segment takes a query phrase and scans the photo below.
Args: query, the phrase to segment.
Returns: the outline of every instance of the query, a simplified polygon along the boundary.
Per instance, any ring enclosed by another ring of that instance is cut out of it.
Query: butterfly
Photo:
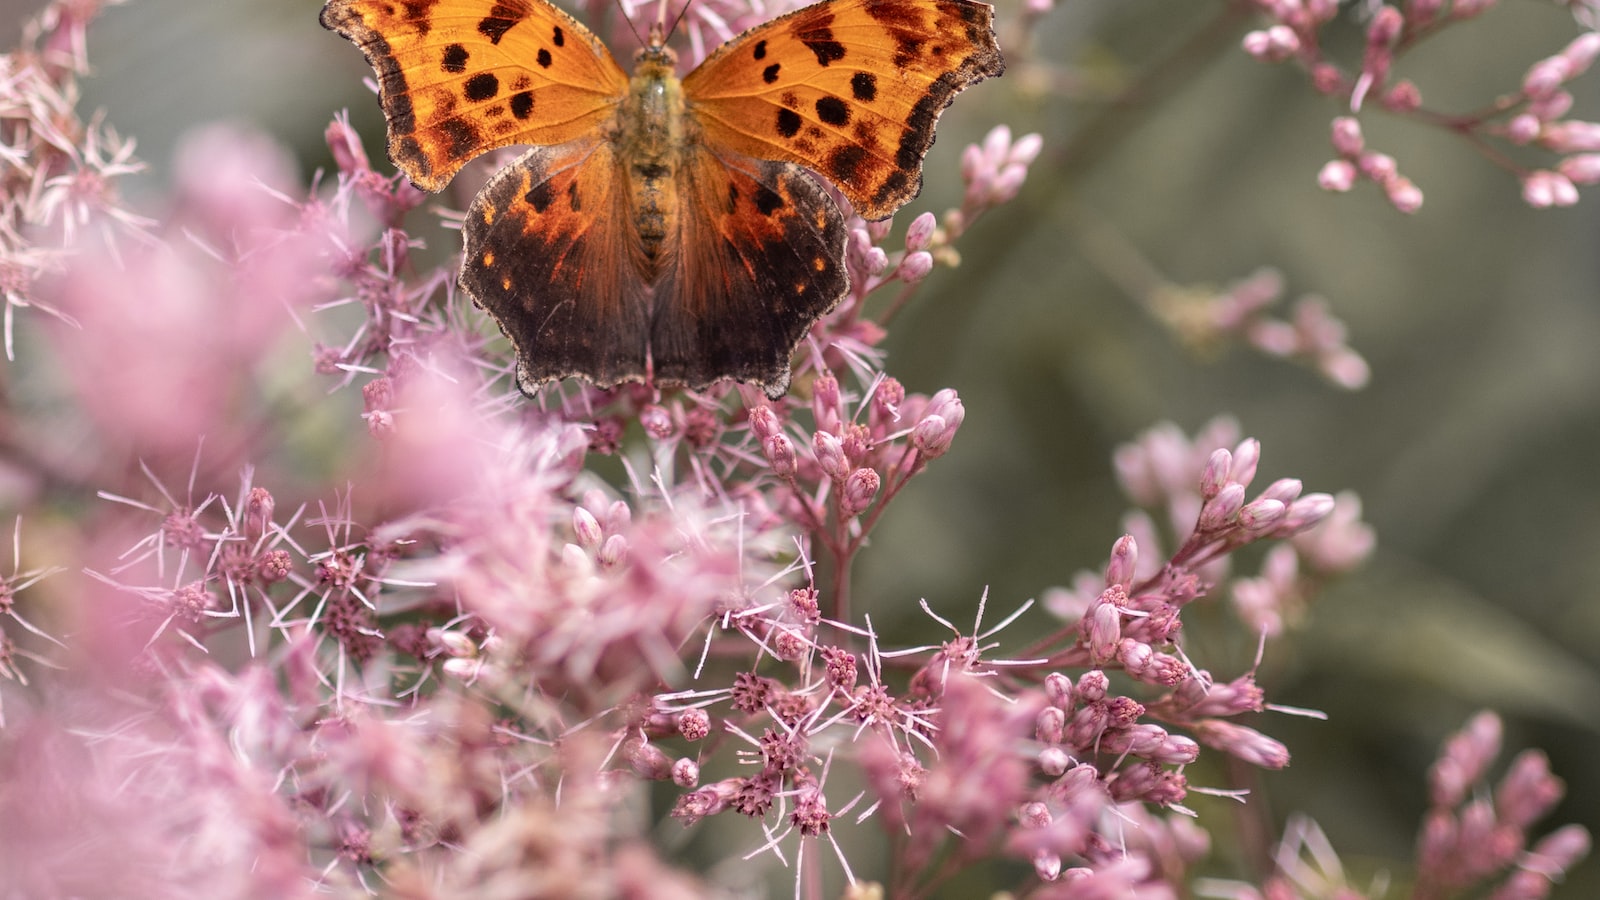
[[[680,81],[660,25],[653,28],[629,78],[595,34],[546,0],[327,0],[320,22],[358,46],[377,74],[391,160],[418,188],[438,192],[466,162],[492,149],[519,144],[533,147],[490,178],[466,212],[461,287],[496,320],[517,351],[517,384],[528,395],[550,380],[578,375],[603,388],[634,380],[702,389],[725,377],[751,383],[776,400],[789,389],[790,357],[817,318],[832,310],[848,290],[846,217],[806,169],[828,179],[866,220],[884,219],[917,195],[937,119],[958,91],[1005,68],[994,37],[991,6],[972,0],[825,0],[756,27],[722,45]]]

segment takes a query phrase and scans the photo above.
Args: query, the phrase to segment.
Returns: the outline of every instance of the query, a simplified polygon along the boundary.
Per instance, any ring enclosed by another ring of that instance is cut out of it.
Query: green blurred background
[[[1570,792],[1551,824],[1576,821],[1600,832],[1600,673],[1600,252],[1600,198],[1590,191],[1576,210],[1532,211],[1521,202],[1518,182],[1454,136],[1374,113],[1362,116],[1370,145],[1393,155],[1427,196],[1418,215],[1397,214],[1369,184],[1341,197],[1316,188],[1335,104],[1312,93],[1296,70],[1255,63],[1237,48],[1249,19],[1224,20],[1224,2],[1071,0],[1041,20],[1025,49],[1015,36],[1016,4],[999,8],[1011,72],[961,98],[945,118],[927,166],[928,189],[899,218],[957,203],[959,149],[997,123],[1044,134],[1046,148],[1019,200],[981,220],[959,244],[963,265],[936,271],[890,334],[890,370],[916,392],[956,387],[968,413],[953,450],[896,501],[860,562],[857,592],[880,632],[942,637],[915,607],[918,597],[961,624],[987,589],[991,622],[1082,568],[1102,566],[1126,506],[1111,477],[1111,449],[1161,419],[1192,432],[1216,414],[1230,412],[1265,446],[1258,484],[1292,474],[1313,490],[1357,490],[1380,540],[1373,563],[1321,597],[1301,631],[1269,647],[1261,675],[1272,701],[1325,710],[1328,722],[1270,715],[1257,724],[1293,750],[1294,765],[1254,786],[1274,816],[1300,810],[1316,817],[1362,877],[1410,858],[1426,794],[1424,773],[1442,738],[1483,706],[1505,715],[1509,748],[1544,747]],[[307,174],[330,163],[320,135],[334,112],[347,107],[379,159],[382,123],[358,52],[317,25],[317,0],[136,0],[105,12],[89,36],[95,75],[84,82],[84,109],[102,108],[151,165],[146,202],[157,203],[176,142],[193,126],[225,118],[252,123],[294,148]],[[1266,264],[1283,270],[1290,295],[1323,294],[1374,369],[1368,389],[1343,393],[1307,370],[1242,350],[1200,360],[1117,288],[1074,236],[1077,222],[1115,230],[1173,282],[1224,285]],[[1554,3],[1514,0],[1420,48],[1401,65],[1432,110],[1467,112],[1515,89],[1528,65],[1579,33],[1569,14]],[[1255,649],[1223,611],[1198,611],[1189,624],[1189,655],[1223,679],[1245,670]],[[1558,896],[1600,896],[1600,865],[1583,864]],[[1347,24],[1330,35],[1329,53],[1347,63],[1361,55],[1360,32]],[[1600,72],[1577,81],[1578,113],[1600,119]],[[1133,105],[1108,102],[1151,69],[1164,72]],[[34,5],[8,0],[6,45]],[[1001,636],[1005,649],[1022,646],[1040,616]],[[1211,823],[1224,827],[1229,808],[1196,800]],[[430,235],[437,252],[454,251],[453,232]],[[1221,773],[1191,770],[1191,782],[1220,784]]]

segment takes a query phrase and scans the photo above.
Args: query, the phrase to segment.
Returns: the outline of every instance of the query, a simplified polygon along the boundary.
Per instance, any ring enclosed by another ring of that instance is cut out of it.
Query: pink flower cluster
[[[1370,101],[1393,115],[1456,133],[1492,162],[1519,178],[1525,203],[1536,208],[1575,205],[1579,186],[1600,181],[1600,123],[1566,118],[1575,101],[1567,86],[1588,70],[1600,52],[1600,33],[1585,32],[1557,53],[1531,64],[1517,91],[1492,100],[1482,112],[1453,115],[1426,109],[1418,83],[1393,75],[1398,63],[1421,44],[1475,19],[1495,4],[1493,0],[1410,0],[1404,4],[1349,7],[1330,0],[1253,0],[1253,4],[1272,24],[1244,36],[1244,51],[1263,62],[1300,64],[1316,91],[1347,102],[1352,115],[1333,120],[1332,142],[1338,156],[1323,167],[1317,179],[1324,190],[1348,192],[1363,178],[1378,185],[1395,208],[1408,214],[1422,207],[1422,191],[1400,172],[1394,157],[1367,148],[1357,116]],[[1358,67],[1346,68],[1328,57],[1322,34],[1346,11],[1371,10],[1365,29],[1365,51]],[[1560,157],[1553,166],[1521,164],[1494,145],[1497,140],[1508,147],[1534,146]]]
[[[1185,897],[1212,839],[1185,804],[1206,753],[1265,770],[1288,765],[1254,670],[1215,676],[1184,644],[1185,613],[1224,599],[1265,653],[1331,580],[1364,562],[1375,543],[1354,496],[1309,492],[1293,477],[1256,485],[1261,446],[1221,419],[1193,438],[1161,425],[1116,452],[1115,471],[1135,504],[1104,566],[1044,595],[1045,628],[1014,635],[1031,602],[986,627],[986,595],[969,630],[923,610],[950,634],[932,646],[887,634],[851,606],[851,568],[910,481],[959,447],[967,409],[954,389],[916,393],[885,372],[885,326],[987,212],[1018,197],[1043,143],[1000,126],[962,154],[960,206],[904,223],[850,221],[850,293],[798,350],[793,391],[777,402],[741,385],[699,392],[564,384],[527,399],[516,393],[509,352],[455,288],[456,255],[430,264],[427,243],[445,239],[416,188],[378,170],[343,116],[325,131],[338,172],[306,190],[273,140],[235,126],[204,129],[184,140],[170,213],[150,222],[122,208],[110,184],[138,164],[108,129],[75,118],[70,87],[94,3],[53,3],[3,65],[0,260],[10,306],[52,309],[37,348],[52,403],[8,409],[8,488],[24,507],[0,590],[0,884],[20,896],[712,896],[725,868],[681,863],[646,813],[652,781],[671,794],[670,815],[688,827],[720,816],[754,879],[787,865],[799,891],[819,893],[829,856],[858,895],[878,890],[855,870],[869,864],[893,896],[928,896],[995,858],[1022,862],[1016,889],[1037,898]],[[1437,766],[1418,879],[1443,891],[1501,876],[1531,898],[1587,851],[1581,828],[1529,836],[1561,791],[1536,754],[1522,757],[1490,802],[1478,787],[1499,740],[1480,719]],[[1352,384],[1366,377],[1336,321],[1310,302],[1283,323],[1261,313],[1280,289],[1263,275],[1215,304],[1216,326]],[[720,34],[758,11],[738,4],[696,6],[688,33]],[[869,860],[848,835],[869,827],[891,836],[888,860]],[[1260,548],[1259,569],[1235,574],[1236,553]]]

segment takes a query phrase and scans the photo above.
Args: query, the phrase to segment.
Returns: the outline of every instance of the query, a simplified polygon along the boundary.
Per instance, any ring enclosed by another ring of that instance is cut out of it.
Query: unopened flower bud
[[[697,763],[692,759],[686,757],[677,759],[672,765],[671,774],[671,779],[677,787],[690,788],[695,787],[699,781],[700,770]]]
[[[790,478],[794,476],[797,466],[793,444],[786,434],[776,433],[764,439],[762,445],[764,455],[775,474],[782,478]]]
[[[685,710],[678,715],[675,723],[678,733],[686,740],[693,742],[703,740],[710,732],[710,720],[708,714],[698,708]]]
[[[1241,507],[1238,514],[1239,523],[1248,530],[1254,532],[1263,532],[1276,526],[1287,515],[1287,506],[1280,501],[1269,499],[1257,499]]]
[[[1071,765],[1071,758],[1069,752],[1058,746],[1049,746],[1040,751],[1038,758],[1039,770],[1047,776],[1052,778],[1059,777],[1066,772]]]
[[[852,471],[845,482],[842,498],[842,506],[846,515],[854,516],[865,510],[872,502],[880,488],[880,477],[876,471],[863,466]]]
[[[347,175],[356,175],[370,170],[370,164],[359,135],[350,125],[347,118],[342,115],[331,122],[325,132],[325,139],[339,171]]]
[[[1233,462],[1232,454],[1225,448],[1219,448],[1211,454],[1202,473],[1200,484],[1200,495],[1203,501],[1213,499],[1228,482]]]
[[[576,507],[573,514],[573,528],[578,544],[585,549],[592,551],[599,546],[604,537],[603,529],[590,511],[582,507]]]
[[[1035,729],[1036,739],[1047,744],[1059,744],[1063,738],[1066,718],[1065,711],[1055,706],[1046,706],[1040,710],[1036,716]]]
[[[1397,211],[1408,214],[1415,213],[1422,206],[1424,199],[1422,192],[1416,185],[1407,178],[1399,177],[1394,177],[1383,184],[1388,201]]]
[[[631,749],[628,756],[631,767],[642,777],[652,780],[665,780],[673,775],[673,761],[662,750],[647,742],[639,741]]]
[[[1319,172],[1317,178],[1318,184],[1323,190],[1342,193],[1347,192],[1353,188],[1358,174],[1355,165],[1347,160],[1340,159],[1328,161]]]
[[[905,239],[905,246],[907,251],[912,252],[926,250],[931,241],[937,225],[936,217],[930,212],[923,212],[915,218],[908,227]]]
[[[779,432],[781,425],[776,414],[770,406],[763,404],[751,410],[749,414],[749,423],[752,433],[758,438],[763,440]]]
[[[1138,556],[1137,543],[1131,535],[1124,535],[1115,542],[1105,574],[1105,583],[1108,587],[1117,586],[1125,590],[1131,586],[1137,566]]]
[[[831,373],[824,372],[814,383],[812,402],[812,408],[816,431],[839,434],[842,412],[842,402],[839,383]]]
[[[1324,493],[1313,493],[1297,499],[1290,504],[1284,519],[1278,526],[1282,533],[1289,535],[1301,532],[1318,524],[1333,512],[1337,502],[1331,495]]]
[[[663,407],[651,403],[640,412],[640,423],[647,435],[655,439],[662,440],[671,437],[674,432],[674,427],[670,413]]]
[[[850,473],[849,464],[845,456],[841,441],[832,434],[825,431],[818,431],[813,434],[813,453],[823,473],[836,482],[842,482]]]
[[[244,532],[246,537],[252,540],[258,539],[267,533],[271,526],[275,508],[275,500],[270,491],[262,487],[253,487],[249,492],[244,513]]]
[[[1243,486],[1248,486],[1255,476],[1260,457],[1260,442],[1253,438],[1246,438],[1237,445],[1233,451],[1233,464],[1230,471],[1230,480]]]
[[[1275,481],[1260,494],[1258,499],[1274,499],[1286,504],[1292,503],[1301,493],[1303,486],[1299,479],[1289,478],[1283,478]]]
[[[902,260],[896,272],[897,277],[908,284],[914,284],[920,282],[931,272],[934,263],[932,255],[924,249],[907,254]]]
[[[625,562],[628,552],[628,542],[622,534],[613,534],[604,541],[596,555],[596,560],[602,568],[609,569],[617,568]]]
[[[1229,526],[1243,506],[1246,492],[1244,485],[1237,483],[1230,483],[1223,488],[1217,496],[1203,505],[1198,517],[1197,528],[1199,532],[1214,532]]]

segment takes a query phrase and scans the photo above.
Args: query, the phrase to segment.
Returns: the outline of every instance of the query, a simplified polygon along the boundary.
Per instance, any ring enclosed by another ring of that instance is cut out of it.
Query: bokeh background
[[[1410,857],[1426,795],[1424,773],[1442,738],[1484,706],[1506,717],[1508,748],[1543,747],[1570,793],[1550,822],[1600,826],[1600,366],[1600,195],[1571,210],[1533,211],[1521,203],[1518,182],[1454,135],[1374,113],[1362,116],[1370,145],[1390,153],[1427,196],[1419,214],[1398,214],[1370,184],[1341,197],[1316,187],[1336,106],[1311,92],[1298,71],[1255,63],[1237,48],[1251,21],[1220,0],[1066,0],[1026,36],[1001,28],[1012,70],[961,99],[943,119],[923,195],[899,219],[959,201],[958,150],[996,124],[1045,135],[1045,150],[1019,200],[982,220],[960,243],[961,267],[937,270],[891,330],[890,369],[912,390],[958,389],[968,415],[953,450],[897,500],[859,564],[858,595],[881,631],[942,635],[915,607],[919,598],[960,624],[987,590],[990,622],[1106,557],[1126,505],[1111,475],[1111,449],[1162,419],[1191,431],[1227,412],[1265,446],[1259,484],[1291,474],[1312,490],[1357,490],[1380,541],[1371,565],[1323,594],[1295,634],[1269,647],[1261,672],[1272,701],[1326,711],[1327,722],[1271,715],[1258,724],[1293,750],[1293,766],[1256,783],[1256,798],[1279,817],[1298,810],[1316,817],[1357,872],[1378,872]],[[157,206],[178,143],[191,128],[219,120],[247,122],[292,147],[306,176],[330,165],[321,131],[345,107],[378,158],[382,123],[358,52],[317,25],[317,0],[134,0],[105,12],[90,34],[95,75],[85,80],[83,103],[138,140],[150,170],[133,189]],[[1174,283],[1224,285],[1268,264],[1282,270],[1291,296],[1322,294],[1373,368],[1370,387],[1343,392],[1310,371],[1241,349],[1200,358],[1184,348],[1108,275],[1108,261],[1081,240],[1086,228],[1116,236]],[[1557,51],[1580,30],[1559,3],[1507,0],[1472,25],[1451,29],[1406,58],[1398,74],[1416,79],[1429,109],[1472,111],[1515,89],[1530,62]],[[1255,647],[1221,607],[1191,622],[1189,654],[1222,678],[1247,668]],[[1600,896],[1600,864],[1577,869],[1559,896]],[[1576,83],[1580,111],[1600,120],[1600,71]],[[1330,51],[1348,63],[1362,52],[1359,29],[1331,34]],[[6,46],[36,4],[3,0]],[[1026,618],[1008,637],[1018,647],[1041,618]],[[456,235],[440,229],[433,252],[453,252]],[[1231,816],[1228,807],[1195,799],[1206,816]],[[1016,22],[1016,3],[1000,0],[1001,23]]]

